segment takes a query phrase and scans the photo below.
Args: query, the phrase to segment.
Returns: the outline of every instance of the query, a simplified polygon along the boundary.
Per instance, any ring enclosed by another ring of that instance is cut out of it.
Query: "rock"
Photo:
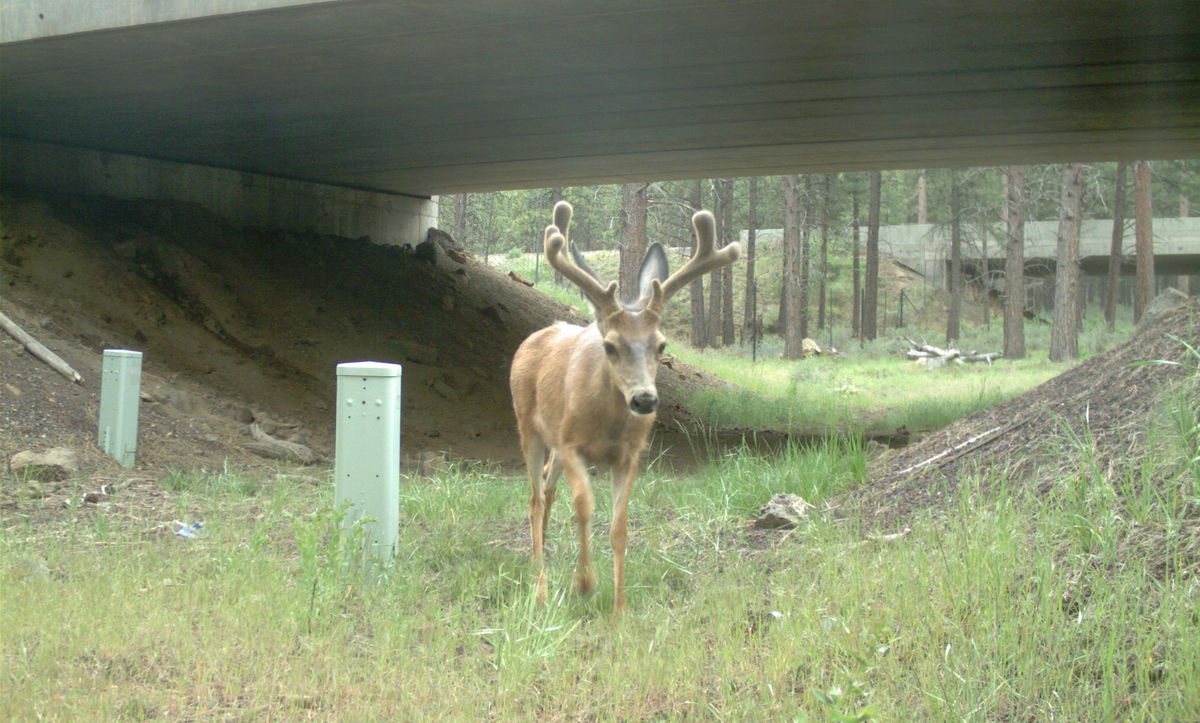
[[[1154,298],[1147,306],[1137,324],[1135,334],[1139,335],[1156,325],[1157,321],[1166,313],[1187,302],[1188,295],[1177,289],[1168,287]]]
[[[790,529],[798,526],[806,515],[808,510],[814,507],[797,495],[788,493],[778,493],[773,496],[769,502],[760,509],[760,513],[754,524],[755,528],[772,529]]]
[[[426,242],[436,243],[443,251],[451,251],[460,252],[465,250],[463,244],[456,240],[448,233],[442,230],[432,227],[427,230]]]
[[[9,466],[11,472],[16,475],[41,481],[58,481],[66,478],[76,470],[77,464],[77,456],[74,450],[66,447],[56,447],[40,452],[29,450],[18,452],[10,459]]]

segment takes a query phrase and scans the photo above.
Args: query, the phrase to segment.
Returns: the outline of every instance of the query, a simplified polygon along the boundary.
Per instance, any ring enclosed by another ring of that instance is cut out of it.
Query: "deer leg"
[[[579,559],[575,576],[577,588],[581,594],[588,594],[595,588],[596,580],[592,565],[589,542],[590,536],[590,521],[593,513],[594,503],[586,468],[579,456],[574,450],[558,450],[556,455],[561,461],[562,469],[571,488],[573,504],[575,511],[579,544]]]
[[[612,471],[612,518],[610,532],[610,540],[613,553],[614,599],[613,613],[618,614],[622,611],[625,602],[624,589],[624,565],[627,541],[627,511],[630,492],[637,469],[636,457],[632,463],[614,467]]]
[[[537,577],[537,602],[542,605],[547,599],[547,586],[544,567],[544,542],[545,522],[548,512],[543,474],[547,450],[545,445],[539,438],[522,439],[524,455],[531,486],[530,509],[529,515],[531,534],[532,560]]]
[[[556,495],[557,481],[562,472],[562,466],[557,454],[551,450],[544,469],[543,485],[544,501],[544,512],[542,528],[543,532],[543,547],[545,532],[549,526],[551,511]]]

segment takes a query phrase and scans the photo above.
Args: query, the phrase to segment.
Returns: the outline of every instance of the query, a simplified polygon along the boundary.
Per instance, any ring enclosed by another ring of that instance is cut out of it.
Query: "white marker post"
[[[366,528],[365,551],[366,559],[376,559],[388,566],[394,556],[399,530],[399,495],[401,408],[401,365],[371,362],[340,363],[337,367],[337,402],[335,442],[335,501],[339,506],[347,500],[351,503],[344,526],[348,529],[363,518],[369,518]]]
[[[135,463],[138,429],[138,415],[140,403],[140,387],[142,352],[117,349],[103,350],[101,393],[99,416],[98,443],[101,448],[125,467],[131,468]]]

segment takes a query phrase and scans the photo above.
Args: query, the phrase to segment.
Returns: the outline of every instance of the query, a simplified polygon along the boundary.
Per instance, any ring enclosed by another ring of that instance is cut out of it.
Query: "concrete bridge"
[[[1200,6],[1193,0],[1049,0],[1034,3],[747,0],[552,0],[489,3],[478,0],[120,0],[8,1],[0,4],[0,181],[74,191],[183,199],[203,203],[236,221],[331,232],[395,243],[415,241],[435,219],[437,193],[625,181],[913,167],[1200,157]]]

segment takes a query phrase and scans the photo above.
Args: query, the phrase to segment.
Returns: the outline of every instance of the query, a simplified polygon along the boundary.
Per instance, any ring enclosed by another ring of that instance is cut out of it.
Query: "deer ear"
[[[661,284],[669,275],[668,261],[662,244],[655,242],[648,248],[642,262],[638,276],[638,300],[636,306],[640,308],[645,308],[651,298],[653,281],[657,280]]]

